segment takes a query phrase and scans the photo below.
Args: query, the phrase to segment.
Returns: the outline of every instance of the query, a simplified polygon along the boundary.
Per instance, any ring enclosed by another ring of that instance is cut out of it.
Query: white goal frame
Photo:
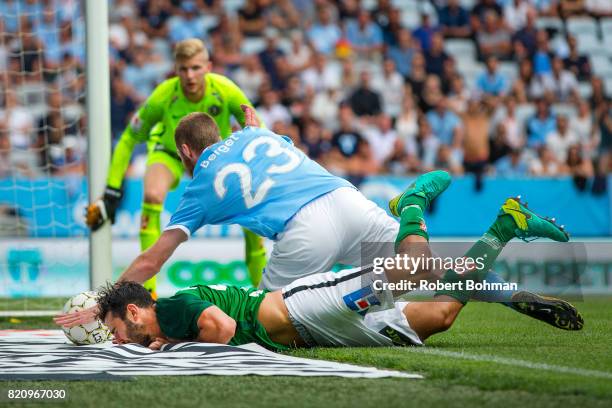
[[[103,195],[110,163],[111,149],[110,86],[109,51],[108,2],[104,0],[85,0],[86,49],[86,76],[87,142],[88,147],[87,160],[88,193],[89,202],[93,202]],[[112,278],[111,225],[107,222],[98,230],[89,234],[89,258],[90,288],[94,290]]]
[[[89,202],[94,202],[103,195],[110,163],[111,153],[110,81],[109,54],[109,31],[108,4],[107,0],[83,0],[86,37],[85,44],[85,65],[87,132],[87,172],[88,198]],[[89,289],[94,290],[112,280],[112,265],[111,228],[110,223],[106,223],[103,227],[89,234]],[[8,310],[0,312],[0,317],[22,317],[51,316],[57,314],[58,310]]]

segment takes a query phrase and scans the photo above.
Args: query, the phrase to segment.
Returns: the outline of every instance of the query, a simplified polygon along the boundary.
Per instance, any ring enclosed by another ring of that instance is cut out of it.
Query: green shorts
[[[148,146],[147,161],[147,167],[157,163],[162,164],[168,168],[174,177],[174,181],[169,190],[174,190],[178,186],[185,171],[183,164],[180,159],[173,155],[172,153],[165,150],[155,150],[155,144],[151,144]]]
[[[178,155],[175,151],[170,151],[162,144],[160,142],[163,138],[164,129],[162,123],[157,123],[150,132],[150,140],[147,146],[147,159],[146,166],[148,167],[157,163],[161,164],[168,168],[174,177],[174,181],[171,187],[171,190],[176,189],[184,173],[184,167]]]

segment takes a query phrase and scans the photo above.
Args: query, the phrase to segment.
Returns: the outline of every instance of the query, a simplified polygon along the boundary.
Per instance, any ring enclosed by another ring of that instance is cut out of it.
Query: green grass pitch
[[[18,382],[0,382],[0,390],[5,394],[8,389],[39,388],[66,389],[67,400],[60,405],[82,407],[121,406],[174,407],[315,407],[395,407],[498,406],[509,407],[612,406],[612,297],[592,297],[575,303],[585,318],[585,328],[579,332],[564,332],[520,315],[500,305],[472,303],[467,306],[451,330],[432,338],[424,348],[369,348],[335,349],[325,348],[291,351],[290,355],[331,360],[419,373],[425,376],[425,380],[385,379],[373,380],[330,378],[262,377],[255,376],[237,377],[196,376],[190,377],[139,377],[132,381]],[[0,318],[0,329],[54,328],[49,318],[21,319],[21,323],[11,323],[9,318]],[[62,305],[62,301],[41,303],[40,308]],[[0,309],[15,306],[6,301],[0,301]],[[56,405],[46,402],[39,406],[47,407]],[[1,395],[0,405],[7,400]]]

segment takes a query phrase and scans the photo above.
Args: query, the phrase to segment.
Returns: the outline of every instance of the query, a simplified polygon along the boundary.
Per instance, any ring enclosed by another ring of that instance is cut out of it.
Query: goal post
[[[108,42],[109,35],[108,22],[108,1],[94,0],[85,0],[86,49],[86,108],[88,121],[87,132],[88,152],[87,156],[88,160],[87,172],[89,201],[93,202],[103,194],[110,161],[111,147],[110,88],[110,82]],[[99,230],[90,233],[89,240],[90,270],[90,286],[93,290],[112,279],[111,252],[111,228],[110,223],[106,223]]]
[[[107,0],[82,0],[71,2],[50,2],[41,0],[14,1],[4,7],[0,16],[0,318],[56,314],[67,297],[88,290],[95,289],[112,279],[111,228],[108,224],[92,234],[85,224],[84,210],[87,204],[102,196],[110,163],[111,143],[109,43],[109,8]]]

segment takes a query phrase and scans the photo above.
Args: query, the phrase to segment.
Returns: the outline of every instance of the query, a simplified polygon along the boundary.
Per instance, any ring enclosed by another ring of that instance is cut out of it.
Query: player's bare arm
[[[236,330],[236,321],[226,314],[219,308],[215,306],[211,306],[203,311],[198,320],[198,327],[200,330],[197,340],[201,342],[228,344],[230,340],[234,337]]]
[[[198,320],[198,327],[200,331],[196,340],[200,342],[212,343],[227,344],[235,334],[236,328],[236,321],[223,312],[222,310],[215,306],[211,306],[203,311]],[[160,350],[163,345],[180,342],[180,340],[166,338],[167,337],[157,337],[150,343],[148,347],[153,350]]]
[[[86,324],[94,321],[98,312],[97,306],[95,306],[90,308],[82,310],[82,311],[64,314],[59,314],[53,318],[54,322],[58,325],[66,327],[72,327],[81,324]]]
[[[173,253],[179,245],[187,239],[186,233],[178,229],[172,229],[164,232],[156,243],[146,251],[140,254],[120,277],[117,281],[124,281],[129,280],[142,283],[154,276],[158,273],[161,267],[165,262]],[[85,324],[95,320],[98,310],[97,306],[95,306],[84,310],[67,314],[60,314],[54,317],[54,322],[59,325],[69,327],[81,324]]]
[[[174,252],[179,245],[187,239],[187,235],[181,229],[171,229],[163,232],[160,237],[153,246],[138,256],[119,278],[118,281],[133,281],[141,283],[149,279],[158,273],[161,267]]]

